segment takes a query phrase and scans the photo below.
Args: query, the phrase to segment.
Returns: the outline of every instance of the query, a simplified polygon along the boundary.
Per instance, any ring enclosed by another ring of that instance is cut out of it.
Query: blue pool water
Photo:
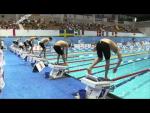
[[[150,100],[150,88],[149,90],[150,84],[150,71],[143,73],[142,74],[135,77],[133,76],[118,80],[113,83],[112,87],[113,87],[110,93],[111,93],[125,99],[136,98],[142,99],[143,98],[149,98]],[[138,52],[141,54],[135,55],[138,53],[128,54],[123,54],[123,63],[121,65],[118,69],[118,70],[114,75],[112,68],[116,66],[116,64],[115,65],[111,65],[110,68],[108,75],[109,79],[111,79],[122,76],[134,73],[145,69],[149,69],[150,67],[150,57],[149,59],[150,55],[148,53]],[[74,55],[75,57],[69,58],[68,57],[69,67],[69,71],[78,70],[75,72],[70,72],[69,75],[74,78],[79,79],[86,76],[87,75],[87,71],[85,70],[80,71],[80,69],[85,69],[89,67],[92,63],[94,59],[95,58],[97,57],[96,53],[90,52],[92,53],[86,53],[82,54],[82,52],[78,52],[80,53]],[[105,69],[106,68],[102,65],[105,65],[105,61],[104,60],[98,64],[97,65],[97,66],[101,66],[103,67],[95,68],[91,71],[94,73],[97,73],[93,75],[99,77],[104,77]],[[118,60],[117,60],[115,55],[112,55],[112,58],[110,62],[111,64],[115,63],[117,63]],[[49,60],[50,63],[55,62],[56,62],[56,59],[52,59],[54,60]],[[49,55],[47,57],[51,59],[51,58],[55,58]],[[133,60],[134,62],[129,63],[128,60]],[[141,58],[149,58],[147,59],[143,59]],[[70,56],[74,56],[73,55],[72,53]],[[142,59],[142,60],[136,60],[138,59]],[[128,56],[124,56],[124,55],[126,55]],[[61,62],[63,61],[61,60],[60,60]]]

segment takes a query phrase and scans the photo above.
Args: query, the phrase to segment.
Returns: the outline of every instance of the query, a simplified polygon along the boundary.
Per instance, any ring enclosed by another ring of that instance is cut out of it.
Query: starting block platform
[[[33,54],[29,55],[30,54],[26,55],[26,60],[32,63],[34,62],[38,62],[43,61],[44,62],[48,62],[47,59],[42,58],[34,55]]]
[[[46,72],[45,74],[45,78],[56,79],[64,77],[65,74],[67,69],[67,66],[63,66],[59,65],[48,64],[49,69],[50,67],[50,72]]]
[[[35,63],[33,67],[33,72],[41,72],[45,67],[45,66],[44,62],[40,61],[40,62]]]
[[[89,76],[79,79],[82,81],[80,82],[86,85],[86,88],[83,90],[79,90],[79,92],[77,94],[78,98],[85,99],[105,99],[109,91],[110,87],[112,83],[112,81],[107,81],[103,78],[98,78],[91,75],[87,75]]]

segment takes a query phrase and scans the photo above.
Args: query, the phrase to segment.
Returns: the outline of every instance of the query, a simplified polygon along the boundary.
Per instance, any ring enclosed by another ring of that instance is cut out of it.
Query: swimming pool
[[[149,90],[150,84],[150,71],[145,71],[145,72],[139,74],[135,76],[131,76],[123,79],[118,80],[114,82],[110,89],[112,90],[109,92],[115,95],[124,99],[135,99],[133,98],[140,99],[150,99],[150,88]],[[111,62],[110,69],[108,75],[109,79],[114,79],[114,78],[130,74],[140,71],[148,69],[149,70],[150,68],[150,56],[148,52],[146,51],[141,51],[143,50],[135,52],[123,52],[123,61],[121,65],[118,69],[118,71],[114,74],[112,70],[116,65],[117,61],[117,56],[113,54],[111,57],[111,59],[110,64]],[[91,65],[93,61],[97,56],[95,52],[83,50],[78,50],[74,51],[70,51],[69,54],[68,61],[69,65],[68,70],[69,68],[69,76],[73,77],[74,78],[79,79],[86,76],[87,74],[86,68],[87,68]],[[94,76],[100,77],[104,77],[105,67],[105,62],[104,60],[98,64],[97,65],[93,70]],[[49,63],[55,63],[56,61],[56,57],[55,53],[53,54],[48,54],[47,56]],[[62,62],[62,60],[59,61]]]

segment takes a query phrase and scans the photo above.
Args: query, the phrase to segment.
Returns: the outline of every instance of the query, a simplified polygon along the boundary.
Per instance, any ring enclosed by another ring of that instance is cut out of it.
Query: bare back
[[[37,38],[35,37],[31,37],[27,40],[32,41]]]
[[[68,47],[68,43],[62,40],[58,41],[54,44],[62,47]]]
[[[43,38],[43,40],[42,38],[40,42],[44,44],[44,45],[48,44],[49,40],[48,38]]]
[[[118,51],[118,48],[116,43],[109,39],[101,39],[101,41],[106,42],[108,44],[109,44],[111,50],[115,53],[119,52]]]

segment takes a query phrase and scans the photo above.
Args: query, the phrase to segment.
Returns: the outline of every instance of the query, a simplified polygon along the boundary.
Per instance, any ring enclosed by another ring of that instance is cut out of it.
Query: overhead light
[[[136,16],[134,19],[135,23],[137,20]]]

